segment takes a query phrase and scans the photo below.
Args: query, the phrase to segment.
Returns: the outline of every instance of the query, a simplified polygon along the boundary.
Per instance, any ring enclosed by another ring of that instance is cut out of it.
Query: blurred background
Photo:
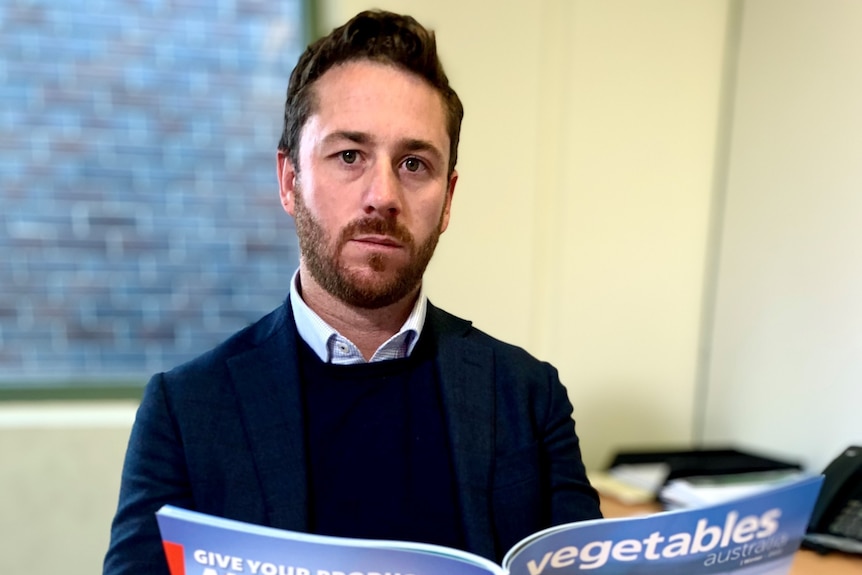
[[[300,0],[293,2],[80,0],[73,9],[47,2],[15,0],[0,7],[0,464],[0,532],[6,565],[14,572],[98,573],[116,500],[122,457],[140,390],[151,374],[192,357],[281,303],[297,260],[292,223],[278,203],[274,156],[288,75],[305,43],[367,7],[410,13],[436,31],[444,66],[466,107],[452,220],[426,278],[429,295],[436,304],[556,365],[569,390],[588,468],[600,469],[618,449],[731,445],[797,461],[818,472],[847,445],[862,441],[858,412],[862,388],[862,154],[862,5],[852,0],[514,0],[507,2]]]

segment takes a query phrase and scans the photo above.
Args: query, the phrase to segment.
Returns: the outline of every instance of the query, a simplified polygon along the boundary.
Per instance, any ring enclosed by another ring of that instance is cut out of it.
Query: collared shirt
[[[299,289],[299,273],[297,269],[290,283],[290,301],[298,334],[323,362],[344,365],[367,362],[356,345],[328,324],[303,301]],[[426,315],[427,303],[423,286],[420,290],[417,300],[410,314],[400,330],[377,349],[369,361],[374,362],[407,357],[411,354],[420,336]]]

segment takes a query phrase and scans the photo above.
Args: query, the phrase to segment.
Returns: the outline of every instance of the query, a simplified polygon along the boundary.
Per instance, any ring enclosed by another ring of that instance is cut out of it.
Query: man
[[[430,304],[422,291],[422,276],[440,235],[447,229],[457,176],[455,169],[462,108],[437,59],[434,36],[411,18],[384,12],[365,12],[310,46],[300,59],[290,79],[277,164],[282,205],[296,221],[301,260],[284,305],[208,353],[149,381],[134,425],[124,467],[119,504],[104,573],[166,573],[154,512],[168,503],[226,517],[288,529],[335,535],[412,540],[456,546],[496,560],[518,539],[552,524],[600,517],[597,496],[586,479],[566,393],[554,369],[518,348],[499,342]]]

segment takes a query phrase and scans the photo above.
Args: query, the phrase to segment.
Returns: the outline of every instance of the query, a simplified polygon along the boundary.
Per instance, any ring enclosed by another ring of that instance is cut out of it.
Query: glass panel
[[[79,0],[73,3],[47,0],[4,3],[0,8],[0,224],[0,387],[129,384],[193,357],[283,302],[298,257],[292,220],[280,207],[275,170],[275,152],[281,129],[284,95],[289,74],[305,44],[303,1],[208,0],[164,1]]]

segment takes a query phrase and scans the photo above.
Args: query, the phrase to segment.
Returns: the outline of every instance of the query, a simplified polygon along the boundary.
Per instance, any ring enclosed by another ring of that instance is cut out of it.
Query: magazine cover
[[[426,575],[433,574],[462,575],[502,575],[502,568],[488,560],[456,549],[419,543],[330,537],[276,529],[211,516],[166,505],[156,514],[171,575]]]
[[[731,573],[746,575],[786,575],[802,540],[822,482],[821,475],[797,480],[765,491],[722,504],[630,518],[587,521],[558,526],[530,535],[511,549],[500,566],[478,556],[451,548],[418,543],[329,537],[281,530],[215,517],[167,505],[156,514],[171,575],[566,575],[598,573],[602,575],[693,575]]]
[[[779,575],[787,573],[804,535],[823,480],[822,476],[797,479],[762,492],[721,504],[662,513],[634,518],[603,520],[582,524],[554,527],[527,538],[510,550],[502,563],[512,575],[559,575],[596,572],[605,575],[693,575],[731,573],[745,575]]]

